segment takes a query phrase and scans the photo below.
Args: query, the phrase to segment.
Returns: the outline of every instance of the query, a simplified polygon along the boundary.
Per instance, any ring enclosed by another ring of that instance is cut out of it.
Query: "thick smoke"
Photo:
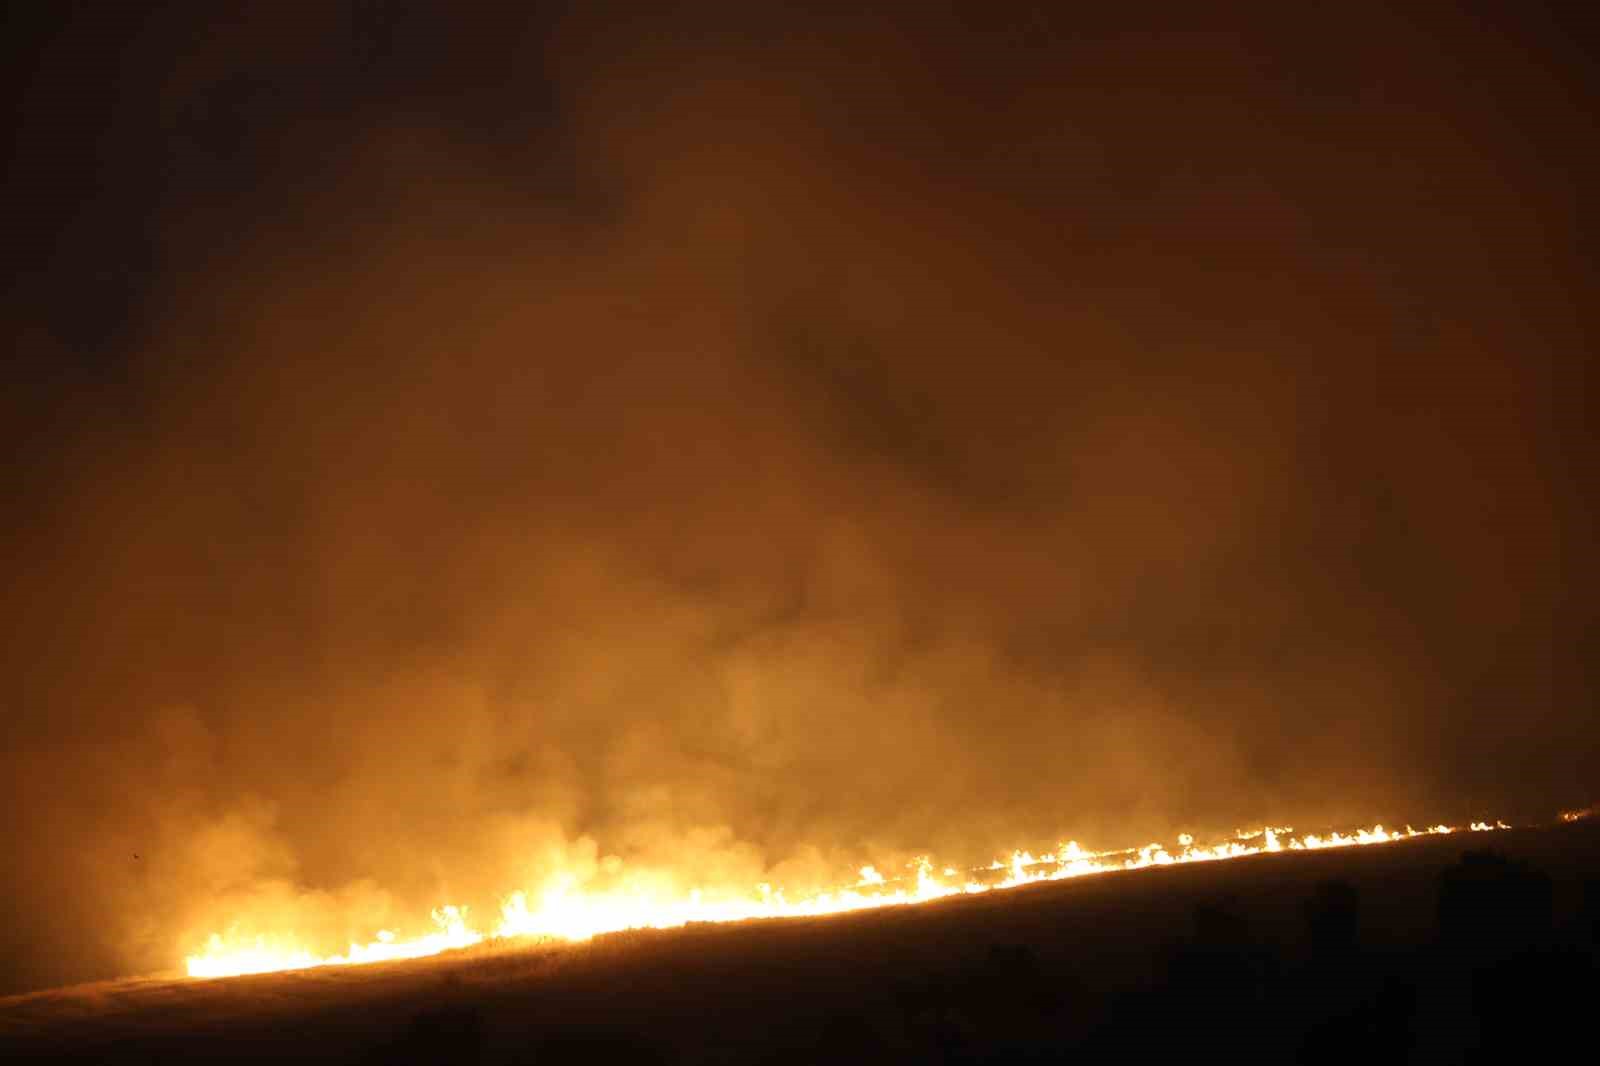
[[[1537,814],[1592,801],[1593,524],[1578,457],[1589,435],[1578,172],[1568,169],[1586,94],[1548,27],[1273,23],[1152,28],[1021,12],[895,25],[857,18],[596,13],[511,26],[392,4],[225,26],[176,8],[140,28],[76,24],[40,38],[10,200],[36,209],[39,269],[11,287],[7,619],[1,796],[13,826],[0,861],[2,990],[168,967],[235,915],[335,948],[380,926],[411,929],[447,900],[481,909],[559,869],[602,880],[624,863],[693,884],[823,884],[927,850],[965,862],[1066,837],[1113,846],[1184,828]]]

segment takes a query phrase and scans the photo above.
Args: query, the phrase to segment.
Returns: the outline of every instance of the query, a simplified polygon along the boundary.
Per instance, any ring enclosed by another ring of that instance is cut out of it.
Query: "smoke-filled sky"
[[[1593,443],[1595,92],[1578,20],[1528,4],[1423,14],[1282,6],[969,5],[681,4],[464,5],[350,1],[317,5],[53,4],[7,36],[5,468],[0,991],[165,968],[237,915],[329,942],[534,884],[557,868],[602,877],[620,861],[698,883],[821,884],[867,861],[925,851],[970,860],[1070,837],[1110,847],[1185,828],[1544,814],[1593,801],[1596,577],[1587,453]]]

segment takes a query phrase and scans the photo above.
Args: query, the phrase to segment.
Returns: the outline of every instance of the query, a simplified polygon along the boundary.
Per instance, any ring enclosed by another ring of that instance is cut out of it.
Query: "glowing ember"
[[[535,898],[520,889],[503,899],[499,923],[488,933],[470,927],[465,907],[444,906],[431,912],[438,931],[411,939],[400,940],[391,930],[380,930],[369,944],[351,944],[346,954],[321,957],[293,944],[264,938],[242,941],[213,933],[202,952],[187,957],[187,971],[192,977],[214,977],[423,957],[493,939],[536,936],[578,941],[604,933],[640,928],[671,928],[693,923],[822,915],[912,903],[1113,871],[1238,858],[1265,853],[1371,845],[1459,831],[1446,825],[1391,830],[1379,825],[1349,833],[1293,835],[1292,827],[1283,826],[1236,832],[1234,840],[1198,847],[1190,834],[1181,834],[1173,851],[1158,843],[1114,851],[1090,852],[1071,840],[1042,855],[1020,849],[963,879],[953,867],[936,868],[927,856],[910,863],[911,877],[890,879],[869,864],[853,886],[793,901],[764,883],[752,894],[711,895],[699,889],[677,896],[641,877],[620,890],[585,891],[571,873],[552,876]],[[1479,832],[1510,829],[1506,822],[1472,822],[1469,830]],[[1562,815],[1566,821],[1589,815],[1591,810]]]

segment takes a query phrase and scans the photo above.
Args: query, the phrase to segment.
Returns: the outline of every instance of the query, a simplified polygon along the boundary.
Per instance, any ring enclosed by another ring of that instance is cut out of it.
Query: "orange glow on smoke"
[[[1372,845],[1460,831],[1446,825],[1391,831],[1381,825],[1346,833],[1293,835],[1291,827],[1264,827],[1217,844],[1199,847],[1187,833],[1179,836],[1175,850],[1156,843],[1116,851],[1092,852],[1069,840],[1054,851],[1036,854],[1022,849],[964,876],[952,867],[937,868],[927,856],[912,862],[907,877],[888,878],[871,865],[862,868],[856,883],[810,897],[790,899],[767,883],[741,891],[695,889],[684,896],[653,886],[650,875],[639,875],[618,890],[586,891],[572,873],[552,875],[536,894],[516,890],[502,900],[499,920],[491,926],[475,927],[465,907],[443,906],[432,911],[436,932],[406,940],[380,929],[367,944],[352,943],[345,955],[319,956],[298,945],[293,938],[243,940],[214,933],[201,950],[185,959],[189,976],[205,978],[414,958],[467,947],[487,940],[531,936],[579,942],[603,933],[642,928],[671,928],[693,923],[823,915],[920,902],[1119,870],[1232,859],[1266,853]],[[1503,822],[1474,822],[1470,832],[1511,828]]]

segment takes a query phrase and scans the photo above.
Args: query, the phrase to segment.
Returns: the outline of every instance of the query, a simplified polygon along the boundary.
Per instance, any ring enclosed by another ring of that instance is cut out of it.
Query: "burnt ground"
[[[1042,1062],[1142,1061],[1175,1053],[1218,1061],[1344,1063],[1521,1061],[1568,1038],[1576,1062],[1594,1057],[1600,882],[1600,819],[1570,825],[1119,873],[858,915],[608,935],[586,945],[499,945],[413,962],[199,982],[149,979],[89,985],[0,1000],[0,1060],[169,1064],[194,1062],[389,1063]]]

